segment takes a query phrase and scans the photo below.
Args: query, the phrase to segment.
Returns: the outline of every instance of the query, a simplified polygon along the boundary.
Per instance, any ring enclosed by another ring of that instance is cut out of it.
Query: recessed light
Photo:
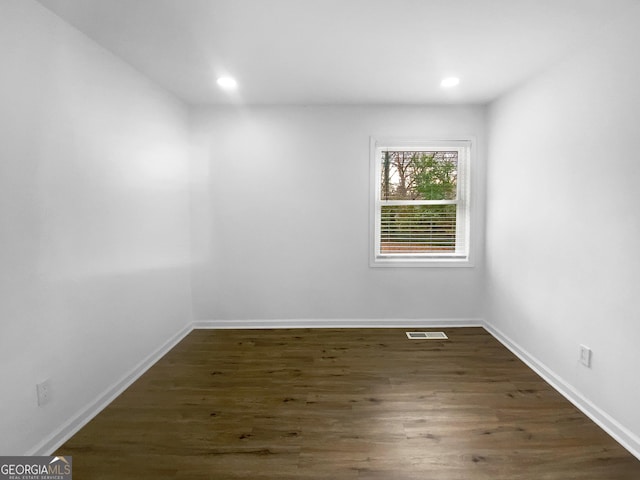
[[[235,79],[231,77],[225,76],[226,77],[221,77],[217,79],[217,83],[221,88],[226,89],[233,89],[237,88],[237,83]]]
[[[459,84],[461,80],[457,77],[445,77],[441,82],[441,87],[446,88],[450,88],[455,86]]]

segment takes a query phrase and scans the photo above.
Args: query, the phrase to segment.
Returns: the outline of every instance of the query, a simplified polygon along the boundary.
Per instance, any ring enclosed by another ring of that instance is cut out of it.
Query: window
[[[387,141],[372,139],[371,146],[372,209],[372,266],[470,266],[469,243],[469,172],[471,149],[471,141]]]

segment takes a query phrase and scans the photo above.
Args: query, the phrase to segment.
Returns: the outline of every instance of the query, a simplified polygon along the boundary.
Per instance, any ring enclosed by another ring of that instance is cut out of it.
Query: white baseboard
[[[419,327],[424,328],[481,327],[485,324],[481,318],[469,318],[467,319],[283,319],[277,319],[267,320],[263,319],[243,320],[202,320],[194,322],[193,329],[268,329],[291,328],[390,328]]]
[[[640,438],[590,401],[558,375],[498,329],[485,320],[485,329],[500,342],[562,395],[610,435],[632,454],[640,460]]]
[[[118,381],[113,384],[76,415],[69,420],[41,442],[24,455],[30,456],[46,456],[50,455],[82,428],[143,374],[155,363],[193,330],[192,325],[189,324],[176,333],[167,341],[144,359]]]
[[[480,317],[466,319],[302,319],[268,320],[261,319],[247,320],[200,320],[184,327],[155,351],[149,355],[121,379],[108,388],[92,402],[67,422],[29,451],[26,455],[49,455],[75,434],[187,335],[194,329],[266,329],[289,328],[429,328],[481,327],[486,330],[568,400],[616,440],[633,455],[640,459],[640,438],[590,401],[563,379],[498,329]]]

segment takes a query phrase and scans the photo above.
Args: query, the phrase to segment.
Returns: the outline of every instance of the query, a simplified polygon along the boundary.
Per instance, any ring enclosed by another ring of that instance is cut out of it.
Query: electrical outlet
[[[591,362],[592,352],[590,348],[584,345],[580,345],[580,362],[587,367],[591,368]]]
[[[48,379],[36,385],[38,406],[43,406],[47,404],[51,401],[51,383],[50,379]]]

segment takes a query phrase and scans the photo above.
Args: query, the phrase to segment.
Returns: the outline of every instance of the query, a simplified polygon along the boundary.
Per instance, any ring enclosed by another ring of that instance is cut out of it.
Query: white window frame
[[[371,137],[370,152],[370,266],[375,267],[472,267],[471,222],[471,164],[474,157],[474,140],[470,138],[447,140],[384,138]],[[380,158],[383,151],[427,151],[458,150],[457,198],[455,202],[433,200],[429,201],[415,200],[402,201],[394,200],[382,201],[380,188],[381,164]],[[430,205],[444,204],[453,203],[457,204],[456,213],[456,253],[380,253],[381,223],[381,206],[386,205],[417,204]]]

